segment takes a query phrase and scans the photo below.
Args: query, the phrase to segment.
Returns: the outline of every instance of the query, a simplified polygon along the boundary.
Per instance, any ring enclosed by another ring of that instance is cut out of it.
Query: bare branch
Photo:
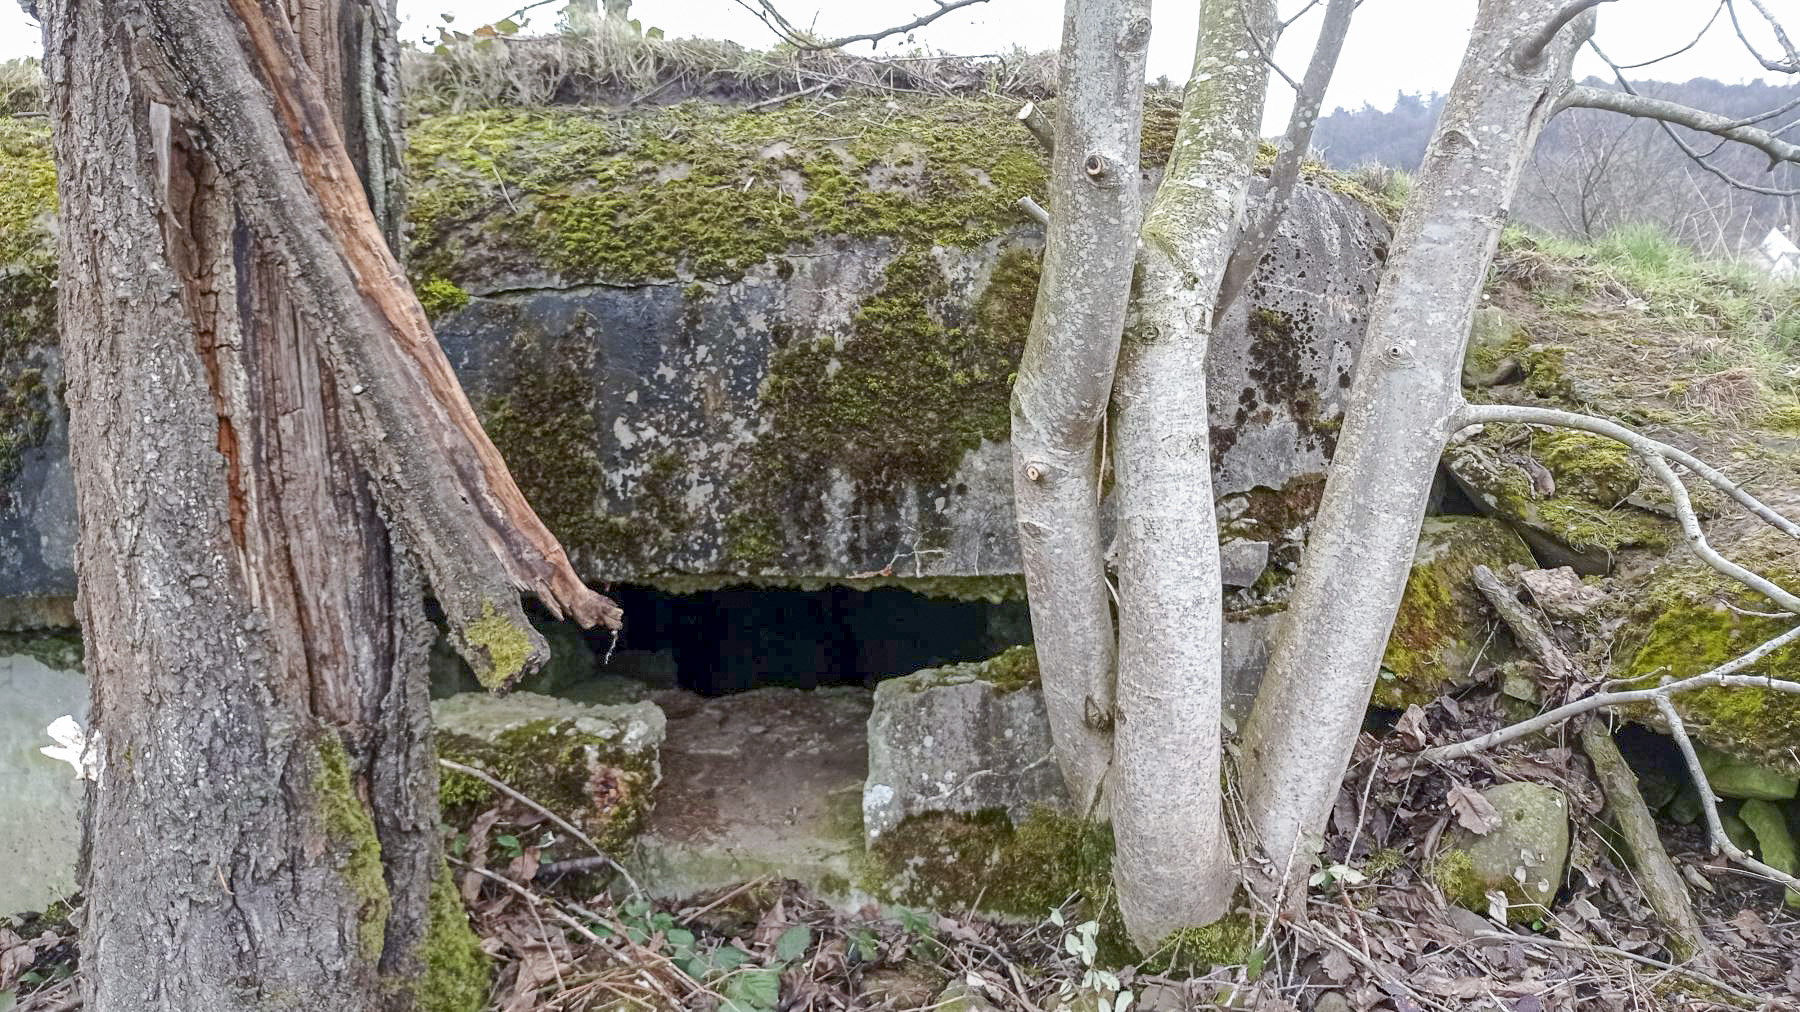
[[[1668,121],[1658,119],[1657,123],[1663,132],[1680,150],[1705,171],[1735,188],[1764,195],[1781,197],[1800,196],[1800,189],[1790,189],[1767,187],[1738,179],[1707,161],[1707,157],[1716,152],[1732,138],[1726,137],[1709,152],[1702,154],[1675,131]],[[1640,96],[1636,90],[1625,77],[1621,68],[1605,54],[1591,38],[1588,43],[1592,51],[1611,67],[1621,88],[1627,95]],[[1786,111],[1786,106],[1748,120],[1724,120],[1719,125],[1727,129],[1735,129]],[[1559,107],[1559,111],[1570,104],[1565,100]],[[1777,138],[1781,130],[1769,135]]]
[[[1615,0],[1571,0],[1534,34],[1519,45],[1513,53],[1513,63],[1519,70],[1526,70],[1536,66],[1544,51],[1559,32],[1578,16],[1605,3],[1617,2]]]
[[[1041,225],[1047,228],[1050,224],[1049,212],[1028,195],[1020,198],[1016,203],[1021,210]]]
[[[1308,0],[1310,1],[1291,17],[1279,23],[1276,33],[1278,37],[1289,27],[1307,14],[1323,0]]]
[[[1800,626],[1796,626],[1747,653],[1707,672],[1649,688],[1602,692],[1567,703],[1526,720],[1465,741],[1424,750],[1417,754],[1416,762],[1442,762],[1466,757],[1551,728],[1571,718],[1600,709],[1651,703],[1680,693],[1714,687],[1757,688],[1800,696],[1800,682],[1736,673],[1800,638]]]
[[[1748,37],[1739,20],[1734,0],[1726,0],[1734,29],[1747,51],[1766,69],[1781,73],[1800,73],[1800,54],[1786,35],[1781,25],[1759,0],[1751,0],[1752,4],[1771,26],[1778,42],[1787,54],[1787,61],[1773,60],[1764,56]]]
[[[851,35],[825,41],[814,40],[809,33],[797,29],[780,13],[773,0],[735,0],[738,4],[756,16],[784,42],[801,50],[824,50],[837,49],[860,42],[869,42],[873,47],[886,38],[910,32],[927,25],[952,12],[988,0],[935,0],[939,9],[918,17],[909,22],[865,34]]]
[[[1711,29],[1716,22],[1721,12],[1725,10],[1727,0],[1720,0],[1702,29],[1685,45],[1672,51],[1645,61],[1615,66],[1614,70],[1639,69],[1650,66],[1683,54],[1694,48]]]
[[[1678,745],[1697,787],[1707,823],[1711,845],[1715,853],[1723,851],[1731,861],[1800,893],[1800,878],[1758,861],[1736,846],[1723,829],[1715,795],[1680,714],[1666,696],[1656,696],[1655,703]]]
[[[1714,134],[1760,150],[1774,162],[1800,162],[1800,146],[1782,140],[1766,130],[1744,125],[1733,125],[1734,121],[1722,115],[1643,95],[1588,86],[1575,86],[1566,93],[1561,103],[1562,107],[1595,108],[1682,126],[1701,132]]]
[[[1568,427],[1611,438],[1641,452],[1656,454],[1681,465],[1727,494],[1749,512],[1791,537],[1800,538],[1800,527],[1758,500],[1737,483],[1696,457],[1671,445],[1659,442],[1609,420],[1556,409],[1513,405],[1465,405],[1456,415],[1452,424],[1456,428],[1485,423],[1518,423]]]
[[[1310,146],[1318,115],[1348,31],[1357,0],[1330,0],[1316,45],[1295,102],[1281,151],[1271,172],[1265,203],[1253,227],[1239,240],[1226,267],[1213,319],[1216,328],[1243,290],[1277,232],[1298,181],[1302,163]]]

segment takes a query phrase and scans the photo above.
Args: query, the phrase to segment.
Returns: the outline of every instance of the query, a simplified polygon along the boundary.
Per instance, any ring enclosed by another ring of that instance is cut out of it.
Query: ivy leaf
[[[722,991],[723,996],[730,1002],[746,1010],[771,1010],[779,1001],[780,975],[777,970],[759,969],[744,972],[730,978],[726,983]]]
[[[662,39],[666,36],[663,29],[659,27],[651,27],[645,33],[645,37],[649,39]]]
[[[520,25],[509,18],[495,22],[493,26],[496,31],[503,35],[515,35],[520,29]]]
[[[811,941],[810,929],[805,925],[795,925],[783,932],[777,940],[775,948],[777,958],[784,962],[790,962],[802,956],[810,945]]]

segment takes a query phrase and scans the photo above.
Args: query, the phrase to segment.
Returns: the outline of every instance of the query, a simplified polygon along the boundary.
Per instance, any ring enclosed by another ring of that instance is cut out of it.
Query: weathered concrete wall
[[[71,765],[43,755],[38,748],[52,744],[44,729],[57,718],[68,713],[85,722],[88,686],[82,673],[49,666],[40,658],[18,653],[0,657],[0,913],[39,909],[74,892],[82,783],[76,779]]]
[[[425,121],[412,131],[413,272],[446,350],[528,496],[590,579],[675,584],[750,577],[776,582],[955,578],[933,589],[958,593],[1017,593],[1018,562],[1010,506],[1007,393],[1034,302],[1041,233],[1012,206],[1026,192],[1042,197],[1043,157],[1002,101],[903,102],[868,98],[758,112],[691,104],[625,120],[580,111],[479,113]],[[1251,290],[1215,340],[1210,383],[1219,495],[1280,488],[1321,470],[1334,438],[1368,296],[1374,288],[1387,231],[1361,203],[1305,186]],[[17,456],[0,510],[0,598],[72,594],[73,517],[60,401]],[[55,356],[37,325],[19,339],[54,390]],[[12,228],[20,248],[47,235],[42,215]],[[1162,157],[1146,150],[1151,179]]]

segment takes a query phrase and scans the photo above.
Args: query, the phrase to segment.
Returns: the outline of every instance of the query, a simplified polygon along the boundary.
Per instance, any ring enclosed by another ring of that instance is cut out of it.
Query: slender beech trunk
[[[1126,330],[1113,400],[1113,458],[1118,491],[1117,559],[1120,639],[1114,741],[1115,786],[1111,805],[1117,848],[1114,868],[1122,912],[1132,941],[1147,952],[1175,930],[1211,923],[1226,912],[1237,883],[1229,837],[1223,824],[1220,793],[1221,587],[1212,484],[1205,364],[1216,300],[1253,176],[1269,68],[1259,55],[1277,30],[1275,0],[1212,0],[1201,8],[1196,57],[1168,170],[1148,211],[1142,234],[1137,318]]]
[[[1097,438],[1110,393],[1129,294],[1141,212],[1139,161],[1142,105],[1149,26],[1149,0],[1067,0],[1051,182],[1051,213],[1037,303],[1011,401],[1016,510],[1035,641],[1058,759],[1071,795],[1084,813],[1095,811],[1111,756],[1115,632],[1104,566],[1099,516],[1100,468]]]
[[[1321,833],[1358,732],[1408,574],[1432,479],[1460,399],[1459,374],[1467,334],[1521,169],[1568,78],[1570,64],[1584,30],[1566,29],[1538,61],[1521,70],[1512,59],[1513,48],[1551,18],[1563,0],[1482,0],[1467,53],[1405,210],[1373,305],[1344,423],[1320,507],[1257,700],[1244,728],[1243,793],[1264,853],[1291,877],[1301,875]]]
[[[541,658],[543,645],[520,632],[515,585],[533,585],[581,616],[606,618],[604,599],[583,596],[561,556],[468,430],[459,390],[433,370],[429,329],[380,324],[418,311],[387,245],[398,230],[395,22],[390,1],[50,0],[41,3],[61,208],[59,303],[80,529],[77,562],[99,774],[89,802],[83,963],[86,1007],[111,1012],[158,1010],[479,1008],[485,998],[484,962],[447,880],[437,837],[436,773],[427,708],[421,573],[435,577],[478,669],[503,679]],[[418,422],[433,413],[469,445],[453,462],[433,456],[451,438]],[[493,517],[527,517],[502,530]]]

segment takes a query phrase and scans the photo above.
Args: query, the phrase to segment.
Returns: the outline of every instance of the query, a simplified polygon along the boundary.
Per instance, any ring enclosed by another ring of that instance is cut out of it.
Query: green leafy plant
[[[1058,992],[1065,1005],[1073,1004],[1078,997],[1093,997],[1098,1012],[1125,1012],[1135,1001],[1135,993],[1124,986],[1115,973],[1095,965],[1097,955],[1098,921],[1089,920],[1069,928],[1060,910],[1052,910],[1048,918],[1052,924],[1063,929],[1063,949],[1080,961],[1084,971],[1079,985],[1066,980]]]

